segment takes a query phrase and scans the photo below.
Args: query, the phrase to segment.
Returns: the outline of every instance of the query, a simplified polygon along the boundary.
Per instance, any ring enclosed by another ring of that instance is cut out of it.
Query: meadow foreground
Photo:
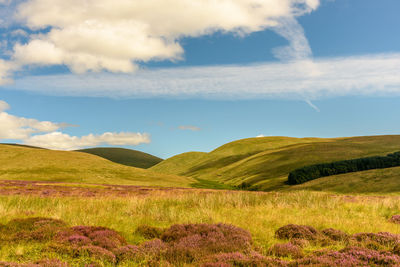
[[[276,193],[145,187],[23,182],[4,181],[0,184],[1,236],[0,260],[4,266],[59,266],[145,266],[150,265],[168,266],[300,266],[316,264],[320,266],[395,266],[399,264],[400,226],[391,220],[392,216],[400,213],[400,198],[396,196],[350,196],[302,191],[296,192]],[[13,192],[5,195],[4,191]]]

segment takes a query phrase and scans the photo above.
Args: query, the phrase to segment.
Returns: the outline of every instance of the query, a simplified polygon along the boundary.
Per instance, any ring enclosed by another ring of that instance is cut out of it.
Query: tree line
[[[389,154],[385,156],[379,156],[360,158],[356,159],[339,161],[328,163],[317,164],[303,167],[295,170],[289,173],[288,178],[288,183],[291,185],[301,184],[318,178],[334,175],[367,170],[376,169],[388,168],[393,167],[400,166],[400,152],[394,152],[396,153]]]

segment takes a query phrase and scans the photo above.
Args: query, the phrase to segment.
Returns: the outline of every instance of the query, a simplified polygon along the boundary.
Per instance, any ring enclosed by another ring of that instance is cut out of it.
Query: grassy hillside
[[[321,139],[313,138],[302,138],[304,139],[285,137],[268,137],[266,138],[250,138],[232,142],[224,145],[208,153],[202,152],[190,152],[181,154],[167,159],[151,168],[152,170],[164,173],[177,174],[186,174],[192,176],[201,176],[202,173],[215,171],[221,168],[239,161],[248,157],[264,151],[278,148],[294,144],[310,142],[317,142]]]
[[[185,164],[180,163],[186,160],[185,154],[168,159],[150,169],[158,172],[183,175],[196,178],[221,182],[231,185],[239,185],[244,182],[263,190],[276,190],[288,187],[285,183],[288,173],[297,168],[308,165],[333,161],[386,154],[400,150],[400,136],[369,136],[365,137],[335,138],[324,139],[320,138],[305,138],[271,137],[244,139],[227,144],[199,157],[196,161],[190,160]],[[174,166],[182,166],[174,171]]]
[[[157,157],[140,151],[128,149],[120,148],[98,147],[100,148],[93,148],[78,150],[77,151],[91,154],[99,156],[109,160],[113,162],[129,166],[147,169],[161,162],[163,160]]]
[[[162,173],[171,174],[182,174],[186,172],[188,168],[189,167],[194,166],[199,163],[203,161],[203,159],[207,159],[208,154],[204,152],[187,152],[172,157],[152,167],[151,166],[151,170]]]
[[[347,194],[350,193],[359,193],[363,194],[374,193],[381,193],[385,194],[390,193],[400,193],[400,167],[393,167],[395,168],[380,169],[344,174],[321,178],[296,186],[290,187],[290,190],[305,190],[322,191]]]
[[[29,148],[29,147],[6,145],[0,145],[0,179],[5,180],[26,180],[49,181],[74,182],[91,183],[118,184],[144,185],[167,186],[188,186],[193,183],[193,179],[179,176],[156,173],[146,170],[117,164],[100,157],[86,153],[69,151],[59,151]]]

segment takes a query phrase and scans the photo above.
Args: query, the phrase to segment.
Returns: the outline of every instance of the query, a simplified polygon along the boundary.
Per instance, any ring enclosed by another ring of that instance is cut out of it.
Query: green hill
[[[86,153],[71,151],[59,151],[31,148],[23,146],[7,145],[0,145],[0,179],[5,180],[24,180],[47,181],[53,181],[79,183],[121,184],[129,185],[158,186],[172,186],[189,187],[195,180],[185,177],[157,173],[147,170],[117,164],[100,157]]]
[[[113,162],[129,166],[147,169],[161,162],[163,160],[157,157],[140,151],[128,149],[121,148],[100,147],[96,148],[93,148],[77,150],[77,151],[91,154],[96,155],[109,160]]]
[[[334,138],[305,138],[273,137],[253,138],[236,141],[222,146],[208,153],[184,154],[173,157],[162,162],[150,169],[162,173],[182,175],[204,180],[209,180],[236,186],[246,183],[251,188],[257,188],[263,190],[279,190],[289,187],[285,184],[289,172],[293,170],[307,165],[362,157],[382,155],[400,150],[400,136],[368,136],[364,137]],[[196,155],[194,160],[192,155]]]
[[[323,191],[328,192],[349,194],[350,193],[359,193],[363,194],[370,193],[400,193],[400,167],[393,167],[395,168],[380,169],[351,173],[344,174],[320,178],[303,184],[290,187],[289,190],[302,190]]]

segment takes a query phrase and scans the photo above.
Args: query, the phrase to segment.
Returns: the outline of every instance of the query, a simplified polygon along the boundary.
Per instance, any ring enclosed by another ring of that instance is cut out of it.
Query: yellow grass
[[[125,184],[151,186],[177,186],[188,187],[194,180],[190,178],[172,175],[161,174],[146,170],[117,164],[97,156],[81,152],[47,150],[24,147],[5,145],[0,145],[0,179],[5,180],[24,180],[47,181],[54,181],[74,183]]]

